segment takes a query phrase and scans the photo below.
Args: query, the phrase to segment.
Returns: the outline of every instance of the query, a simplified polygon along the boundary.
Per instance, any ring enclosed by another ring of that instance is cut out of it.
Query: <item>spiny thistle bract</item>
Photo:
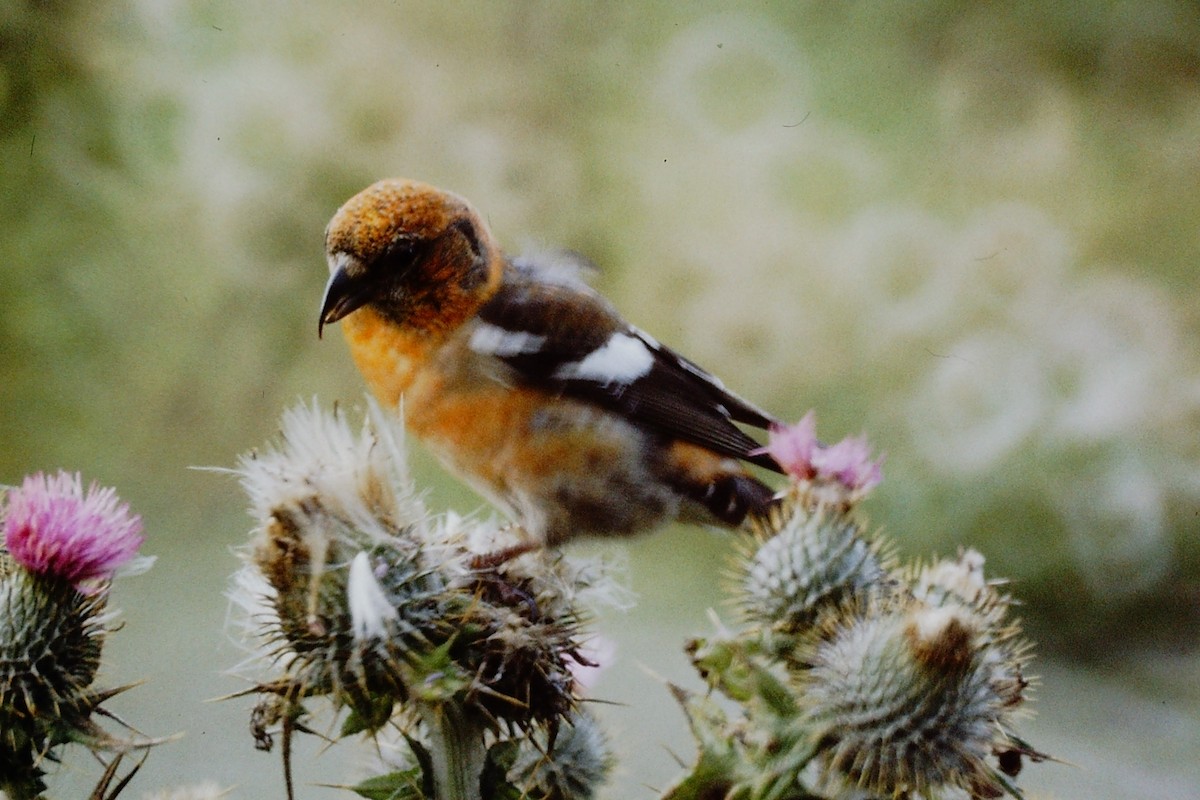
[[[882,475],[860,438],[826,447],[816,440],[813,419],[808,415],[796,428],[773,432],[769,449],[793,480],[768,518],[759,522],[757,543],[744,549],[735,568],[734,598],[748,626],[691,642],[687,651],[708,685],[739,705],[741,714],[732,718],[724,705],[676,689],[700,748],[696,764],[663,796],[670,800],[824,798],[868,800],[914,796],[989,798],[1021,794],[1012,781],[1024,758],[1045,759],[1012,733],[1029,684],[1023,675],[1029,648],[1008,616],[1011,600],[983,577],[983,557],[968,549],[956,559],[898,570],[878,536],[867,531],[855,509]]]
[[[408,743],[429,757],[396,779],[405,785],[430,787],[438,796],[479,796],[481,774],[498,763],[486,748],[540,733],[550,741],[578,714],[572,666],[583,661],[577,595],[605,581],[592,570],[542,550],[494,562],[488,557],[518,543],[515,531],[450,515],[434,520],[424,509],[408,476],[399,423],[371,402],[360,435],[353,434],[343,414],[325,412],[316,405],[300,405],[284,413],[281,441],[267,450],[242,457],[236,470],[251,500],[251,512],[258,523],[233,595],[274,674],[251,690],[267,696],[254,715],[261,746],[270,746],[269,727],[282,722],[285,730],[304,729],[305,699],[320,696],[351,710],[341,734],[376,733],[390,723],[413,733]],[[468,772],[467,787],[450,786]]]
[[[991,758],[1014,747],[1010,734],[1013,713],[1023,700],[1022,660],[1002,645],[1016,631],[990,631],[985,620],[961,608],[933,608],[911,598],[899,599],[840,622],[810,653],[811,669],[798,679],[804,693],[807,722],[819,744],[819,755],[829,785],[865,789],[873,795],[887,797],[910,793],[925,795],[958,787],[974,797],[998,797],[1014,789]]]
[[[104,690],[93,686],[105,637],[116,614],[107,610],[110,578],[132,559],[142,540],[140,519],[129,513],[128,506],[118,503],[114,491],[93,485],[85,496],[79,476],[61,472],[52,476],[35,474],[7,493],[3,509],[4,547],[0,547],[0,793],[16,800],[37,797],[45,789],[43,765],[59,759],[58,745],[77,741],[95,752],[121,753],[159,743],[145,738],[122,739],[109,734],[91,719],[103,702],[128,687]]]
[[[827,508],[794,486],[771,510],[768,518],[756,522],[757,547],[744,553],[738,568],[740,584],[737,600],[747,621],[794,632],[812,626],[822,611],[867,595],[887,585],[892,561],[886,544],[881,538],[865,536],[860,522],[851,515]]]
[[[521,743],[507,774],[510,781],[522,792],[521,797],[550,800],[586,800],[593,797],[596,787],[602,783],[612,766],[612,758],[607,739],[595,718],[584,710],[577,710],[571,714],[567,722],[559,727],[552,739],[548,734],[540,734]]]

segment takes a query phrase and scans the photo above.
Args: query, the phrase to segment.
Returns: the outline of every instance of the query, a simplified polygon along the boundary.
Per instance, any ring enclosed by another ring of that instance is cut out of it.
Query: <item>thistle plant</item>
[[[256,523],[233,594],[254,643],[252,695],[257,695],[251,726],[259,748],[270,749],[280,734],[288,796],[293,796],[289,747],[295,733],[317,733],[322,704],[335,712],[320,736],[373,738],[387,768],[350,787],[361,796],[400,800],[502,797],[565,800],[593,797],[612,766],[606,738],[584,704],[573,671],[586,664],[584,599],[608,586],[605,571],[546,549],[523,549],[518,531],[486,521],[428,514],[412,486],[398,422],[371,402],[357,434],[341,412],[326,412],[314,403],[286,411],[277,443],[242,457],[237,468]],[[662,795],[666,799],[808,800],[1022,796],[1014,780],[1024,761],[1045,759],[1013,730],[1030,686],[1024,674],[1029,649],[1009,615],[1012,600],[983,575],[983,557],[971,549],[933,563],[900,566],[889,544],[872,530],[858,509],[883,474],[862,437],[823,446],[811,414],[795,426],[773,432],[766,450],[783,466],[791,481],[738,558],[732,576],[741,627],[687,643],[688,654],[711,692],[701,696],[673,686],[699,745],[696,763]]]
[[[825,447],[816,438],[812,414],[794,427],[773,432],[767,450],[784,466],[792,481],[769,518],[760,522],[757,540],[738,556],[733,591],[744,627],[688,643],[688,654],[711,690],[736,703],[740,713],[731,716],[725,704],[672,687],[687,714],[699,751],[696,763],[663,795],[670,800],[725,798],[742,800],[924,798],[1023,796],[1013,780],[1025,760],[1046,759],[1015,734],[1013,724],[1021,711],[1030,684],[1024,673],[1029,650],[1009,612],[1012,600],[983,575],[983,557],[973,550],[924,566],[898,567],[887,543],[869,528],[856,507],[882,478],[881,461],[871,459],[865,440],[856,437]]]
[[[261,674],[247,693],[260,696],[251,718],[259,748],[269,749],[281,733],[287,792],[291,797],[290,741],[295,732],[316,733],[317,702],[345,714],[335,738],[402,736],[409,752],[397,768],[353,787],[365,797],[454,799],[487,797],[588,798],[605,776],[609,760],[605,740],[581,704],[571,668],[585,662],[580,596],[604,588],[604,572],[545,550],[500,559],[494,554],[517,552],[517,531],[486,522],[428,515],[408,474],[399,423],[371,403],[359,434],[353,432],[344,414],[326,412],[314,404],[297,406],[284,415],[279,442],[242,458],[237,469],[257,523],[233,592],[258,651],[251,660]]]
[[[92,484],[85,495],[80,476],[62,472],[49,476],[40,473],[27,477],[19,487],[8,489],[3,506],[4,547],[0,549],[0,793],[13,800],[42,797],[46,764],[59,760],[62,745],[79,742],[98,756],[109,753],[108,768],[92,797],[116,797],[132,774],[119,781],[114,775],[124,753],[149,747],[159,742],[139,736],[122,738],[106,732],[93,718],[98,715],[110,716],[101,705],[129,686],[105,689],[94,686],[104,640],[117,614],[107,608],[111,579],[119,572],[148,566],[149,559],[133,560],[141,541],[141,520],[109,489]]]

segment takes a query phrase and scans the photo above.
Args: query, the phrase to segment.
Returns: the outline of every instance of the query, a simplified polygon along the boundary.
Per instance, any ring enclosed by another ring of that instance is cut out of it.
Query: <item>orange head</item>
[[[419,182],[403,179],[389,179],[376,182],[347,201],[335,214],[326,230],[326,252],[331,275],[322,304],[318,331],[366,305],[398,325],[431,332],[452,328],[475,311],[495,289],[502,270],[503,258],[483,220],[463,198]]]

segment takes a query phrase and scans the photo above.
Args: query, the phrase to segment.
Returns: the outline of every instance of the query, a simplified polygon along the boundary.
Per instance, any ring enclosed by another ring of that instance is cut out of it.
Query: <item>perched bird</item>
[[[357,367],[384,406],[402,406],[406,425],[445,465],[509,514],[539,544],[555,545],[579,535],[630,535],[677,519],[734,527],[767,509],[775,492],[747,471],[742,461],[780,472],[780,468],[736,422],[763,429],[776,424],[774,417],[728,391],[718,379],[623,320],[612,305],[582,280],[582,260],[564,256],[511,258],[504,254],[481,217],[464,198],[419,182],[397,179],[379,181],[350,199],[334,215],[325,234],[330,277],[321,307],[318,331],[340,320]]]

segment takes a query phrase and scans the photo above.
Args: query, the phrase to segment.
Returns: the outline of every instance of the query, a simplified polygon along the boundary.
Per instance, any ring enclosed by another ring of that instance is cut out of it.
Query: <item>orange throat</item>
[[[341,325],[355,363],[373,393],[384,406],[391,408],[397,407],[401,397],[414,382],[418,365],[425,363],[429,353],[439,344],[438,337],[419,331],[400,327],[386,320],[373,309],[365,306],[344,318]]]

